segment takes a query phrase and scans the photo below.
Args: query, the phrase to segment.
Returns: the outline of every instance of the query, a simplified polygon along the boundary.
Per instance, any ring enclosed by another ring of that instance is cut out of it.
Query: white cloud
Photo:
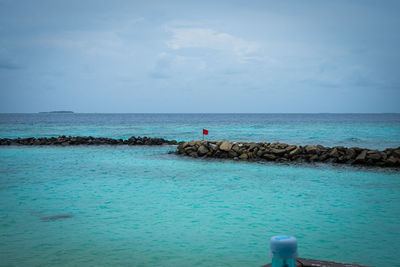
[[[260,47],[258,43],[244,40],[244,39],[228,34],[229,33],[218,32],[212,29],[204,28],[171,28],[167,27],[167,31],[172,33],[172,39],[167,42],[167,46],[171,49],[176,50],[187,48],[205,48],[232,52],[241,58],[245,58],[257,52]]]

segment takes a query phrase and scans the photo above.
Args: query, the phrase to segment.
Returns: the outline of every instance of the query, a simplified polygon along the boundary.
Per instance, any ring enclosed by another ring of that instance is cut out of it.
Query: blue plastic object
[[[270,242],[270,246],[272,261],[272,267],[296,267],[297,247],[297,239],[292,236],[283,235],[281,236],[275,236],[271,237]]]

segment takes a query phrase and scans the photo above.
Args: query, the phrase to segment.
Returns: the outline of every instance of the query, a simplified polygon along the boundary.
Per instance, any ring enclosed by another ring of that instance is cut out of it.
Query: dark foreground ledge
[[[228,158],[238,160],[258,160],[282,162],[325,162],[349,164],[388,167],[400,167],[400,148],[388,148],[383,151],[365,149],[356,147],[348,148],[341,146],[337,146],[332,148],[319,145],[313,145],[301,146],[291,145],[280,143],[250,143],[238,142],[216,141],[193,141],[179,143],[176,153],[193,157]]]
[[[368,267],[366,266],[340,263],[324,261],[314,260],[301,258],[297,258],[296,261],[296,267]],[[268,265],[264,265],[263,267],[271,267],[271,264],[266,264]]]
[[[135,137],[133,136],[126,140],[101,137],[96,137],[88,136],[90,137],[78,136],[74,137],[68,136],[60,136],[58,137],[52,137],[48,138],[44,137],[40,138],[36,138],[32,137],[28,138],[20,138],[12,139],[4,138],[0,139],[0,145],[25,145],[29,146],[36,145],[59,145],[63,146],[76,145],[176,145],[178,141],[172,140],[166,140],[162,138],[140,137]]]

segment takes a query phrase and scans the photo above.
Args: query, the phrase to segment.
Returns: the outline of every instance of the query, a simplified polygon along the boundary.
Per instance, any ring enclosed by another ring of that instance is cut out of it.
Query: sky
[[[0,0],[0,113],[70,110],[75,112],[134,113],[324,113],[367,113],[400,112],[400,1],[371,1],[367,0],[341,1],[234,1],[106,1],[72,0],[28,1]]]

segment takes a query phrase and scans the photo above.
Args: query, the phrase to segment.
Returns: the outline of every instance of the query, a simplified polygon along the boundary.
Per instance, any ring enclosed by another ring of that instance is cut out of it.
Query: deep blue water
[[[147,147],[111,146],[77,147],[0,147],[0,265],[39,266],[59,265],[63,266],[90,265],[102,266],[119,265],[142,266],[259,266],[270,261],[268,243],[270,236],[278,234],[293,234],[299,239],[299,256],[380,266],[399,266],[400,248],[400,171],[391,169],[361,168],[323,164],[296,164],[254,163],[184,158],[166,153],[174,146]],[[400,147],[400,114],[158,114],[0,114],[0,137],[54,136],[63,135],[86,135],[124,138],[141,135],[181,140],[200,139],[203,126],[211,131],[207,139],[266,141],[279,141],[294,144],[312,144],[356,146],[372,148]],[[72,214],[72,218],[44,221],[39,218],[59,214]]]

